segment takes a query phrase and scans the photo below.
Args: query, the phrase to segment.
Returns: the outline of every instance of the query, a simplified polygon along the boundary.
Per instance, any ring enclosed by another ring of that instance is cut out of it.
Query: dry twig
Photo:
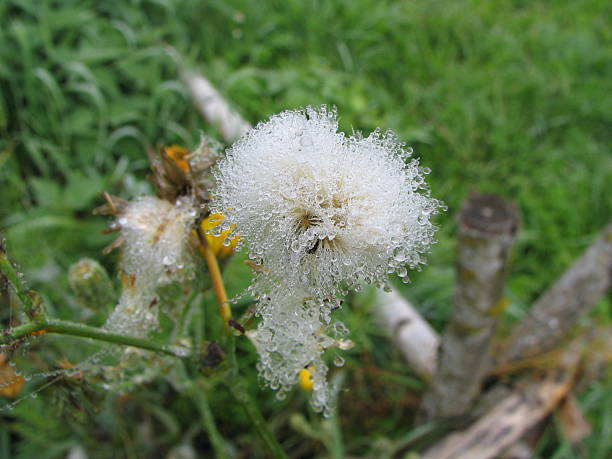
[[[424,453],[421,459],[493,459],[521,438],[525,432],[546,416],[565,398],[572,388],[582,349],[582,342],[577,342],[563,354],[559,367],[549,371],[541,381],[531,381],[498,404],[469,428],[461,432],[451,434],[447,438]]]

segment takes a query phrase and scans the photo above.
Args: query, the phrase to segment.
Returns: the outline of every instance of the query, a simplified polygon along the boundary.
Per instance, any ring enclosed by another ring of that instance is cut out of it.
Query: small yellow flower
[[[211,230],[224,222],[225,216],[220,213],[213,213],[201,222],[201,228],[205,235],[208,243],[215,255],[221,258],[226,258],[232,255],[238,243],[239,236],[235,236],[229,239],[229,245],[225,245],[224,242],[235,226],[236,225],[232,225],[231,229],[224,231],[218,236],[216,236],[210,233]]]
[[[313,373],[317,367],[311,365],[299,371],[299,383],[303,390],[308,392],[312,392],[314,384],[314,377]]]

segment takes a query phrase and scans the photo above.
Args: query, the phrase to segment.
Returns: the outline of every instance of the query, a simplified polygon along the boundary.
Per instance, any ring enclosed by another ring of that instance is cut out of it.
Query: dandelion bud
[[[106,270],[96,260],[85,258],[70,266],[68,274],[69,283],[72,290],[80,304],[85,307],[94,310],[103,310],[109,308],[115,300],[114,288]]]

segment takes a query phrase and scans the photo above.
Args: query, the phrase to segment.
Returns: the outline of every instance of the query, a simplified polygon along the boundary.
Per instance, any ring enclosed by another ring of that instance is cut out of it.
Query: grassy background
[[[612,158],[610,154],[612,111],[612,30],[609,25],[612,7],[604,0],[509,1],[501,2],[454,0],[395,2],[379,0],[323,1],[232,1],[158,0],[154,1],[8,0],[0,1],[0,223],[13,254],[34,286],[50,301],[57,316],[74,316],[74,301],[67,292],[66,267],[83,256],[93,256],[112,268],[115,259],[99,255],[110,238],[99,234],[106,222],[89,214],[104,189],[127,198],[148,191],[145,146],[177,143],[194,147],[202,131],[216,135],[195,111],[164,48],[168,43],[178,49],[189,65],[207,75],[252,123],[284,109],[325,103],[338,106],[343,129],[368,132],[379,126],[395,130],[433,171],[430,177],[433,195],[447,202],[450,211],[439,217],[440,239],[425,270],[413,275],[413,283],[404,291],[440,329],[448,316],[453,283],[454,215],[470,190],[494,191],[518,202],[524,224],[515,250],[508,294],[511,300],[506,319],[509,324],[523,316],[535,297],[570,265],[612,215]],[[283,404],[251,384],[287,445],[306,455],[341,447],[349,454],[379,454],[411,431],[407,417],[419,384],[369,319],[367,298],[359,298],[351,309],[342,312],[357,345],[347,365],[347,385],[354,395],[342,420],[343,441],[333,423],[310,416],[299,393]],[[177,425],[173,435],[145,448],[138,440],[136,425],[106,425],[102,414],[92,415],[80,431],[72,423],[62,424],[42,398],[26,402],[16,418],[3,417],[2,449],[15,442],[22,455],[48,443],[48,457],[61,454],[71,445],[107,441],[118,455],[139,457],[166,450],[182,441],[192,422],[185,421],[185,402],[162,384],[137,392],[134,417],[154,416],[147,404],[167,406]],[[588,457],[604,457],[612,446],[612,401],[605,383],[596,383],[583,395],[583,405],[596,427],[585,446]],[[233,410],[218,410],[223,433],[245,448],[251,438]],[[539,452],[546,457],[575,457],[554,422]],[[236,263],[230,274],[235,292],[244,284],[244,271]],[[597,320],[610,320],[610,299],[596,307]],[[320,441],[297,427],[303,420],[329,440]],[[35,423],[52,425],[49,438],[40,436]],[[205,449],[206,438],[197,431],[189,438]],[[218,408],[227,401],[221,393],[212,405]],[[255,358],[245,350],[244,365]],[[293,428],[282,426],[291,417]]]

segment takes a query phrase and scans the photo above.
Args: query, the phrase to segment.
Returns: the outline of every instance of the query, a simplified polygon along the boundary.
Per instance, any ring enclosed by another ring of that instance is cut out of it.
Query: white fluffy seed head
[[[365,282],[383,286],[389,273],[395,272],[406,278],[407,270],[423,263],[422,254],[428,251],[434,239],[435,227],[429,219],[441,208],[441,203],[430,197],[424,177],[427,171],[420,167],[417,160],[410,158],[411,150],[404,148],[393,133],[376,130],[367,137],[359,135],[348,137],[338,131],[336,112],[308,107],[301,110],[285,111],[258,125],[230,148],[225,158],[221,160],[215,173],[217,184],[212,209],[226,214],[225,230],[232,223],[248,246],[250,257],[265,266],[270,272],[266,283],[281,283],[289,290],[306,287],[311,294],[320,299],[332,297],[341,289],[354,288]]]
[[[190,199],[180,200],[175,203],[149,196],[144,196],[129,202],[117,220],[117,224],[121,227],[122,249],[121,270],[132,280],[125,285],[119,302],[105,323],[105,328],[112,331],[137,336],[144,336],[157,326],[158,311],[155,298],[157,289],[174,281],[186,280],[194,275],[194,266],[188,243],[196,216],[195,206]]]
[[[174,203],[151,196],[143,196],[128,203],[125,210],[118,220],[123,238],[122,269],[126,274],[135,275],[136,284],[151,284],[152,289],[175,280],[180,280],[182,276],[191,266],[193,262],[189,248],[189,237],[193,227],[196,215],[195,207],[189,199],[180,200]]]
[[[301,289],[296,292],[277,289],[262,297],[259,304],[258,313],[262,320],[255,331],[247,332],[259,354],[258,368],[260,375],[267,385],[278,392],[281,398],[291,389],[298,379],[299,371],[307,367],[312,370],[314,383],[312,391],[311,404],[316,411],[330,410],[330,392],[326,377],[328,368],[322,357],[324,349],[339,346],[347,332],[346,327],[340,322],[327,325],[322,317],[326,306],[322,306]]]

